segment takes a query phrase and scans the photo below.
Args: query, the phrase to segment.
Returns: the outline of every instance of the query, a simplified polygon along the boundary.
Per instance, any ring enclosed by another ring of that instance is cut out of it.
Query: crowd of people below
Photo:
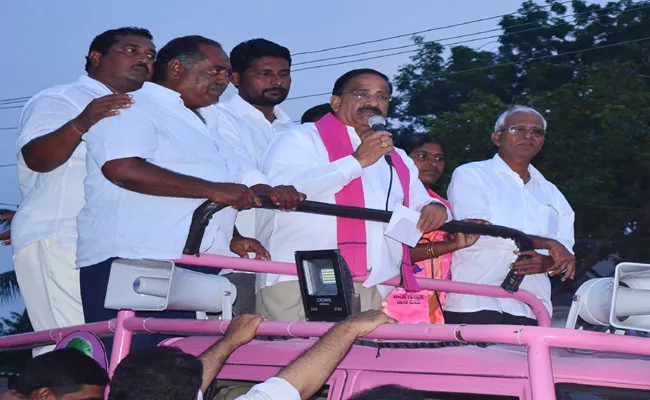
[[[85,73],[75,82],[46,89],[30,99],[22,111],[17,142],[17,168],[22,200],[11,225],[14,267],[30,320],[37,331],[112,319],[117,311],[103,308],[112,262],[118,259],[177,259],[181,257],[193,211],[207,199],[230,207],[215,214],[207,228],[200,249],[204,253],[293,262],[295,250],[339,249],[354,276],[366,278],[355,286],[363,310],[383,310],[382,314],[407,323],[537,324],[529,307],[515,300],[419,290],[415,276],[499,286],[510,269],[526,276],[520,287],[537,296],[552,314],[549,276],[563,274],[563,279],[574,278],[574,213],[561,192],[530,163],[546,141],[546,121],[541,113],[527,106],[513,106],[498,116],[490,137],[496,148],[494,158],[462,165],[453,172],[446,199],[431,190],[445,170],[446,147],[433,133],[404,134],[394,139],[390,132],[369,126],[370,116],[387,117],[394,88],[387,76],[371,68],[350,70],[335,81],[329,103],[307,110],[298,125],[280,108],[291,88],[291,54],[287,48],[262,38],[239,43],[228,55],[217,41],[199,36],[178,37],[157,50],[149,30],[129,27],[105,31],[93,39],[86,58]],[[180,265],[207,274],[224,274],[238,287],[234,315],[258,314],[275,321],[306,320],[297,277],[267,273],[254,274]],[[392,211],[403,206],[419,213],[420,242],[412,248],[385,235],[385,223],[291,212],[304,200]],[[449,235],[437,229],[452,218],[483,224],[497,224],[521,230],[533,238],[535,251],[519,252],[511,240],[462,234]],[[160,318],[197,318],[194,312],[137,313]],[[134,337],[134,348],[154,346],[161,337],[146,335]],[[268,197],[281,211],[257,209],[262,195]],[[230,100],[220,102],[220,96],[231,82],[238,91]],[[405,286],[397,289],[381,283],[400,274]],[[36,350],[35,355],[50,351],[50,347]]]

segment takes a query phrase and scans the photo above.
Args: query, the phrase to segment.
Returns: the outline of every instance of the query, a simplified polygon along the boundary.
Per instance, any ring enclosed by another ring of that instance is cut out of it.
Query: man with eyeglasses
[[[574,212],[562,193],[530,163],[544,145],[547,124],[543,116],[531,107],[515,106],[507,110],[498,118],[491,137],[499,152],[491,159],[459,166],[454,172],[447,196],[457,219],[475,218],[488,220],[493,224],[515,228],[533,236],[536,251],[519,252],[511,240],[482,236],[474,246],[454,252],[452,262],[452,279],[456,281],[495,285],[500,285],[511,268],[519,274],[526,275],[520,287],[538,297],[552,315],[552,309],[549,276],[564,274],[562,279],[573,279],[575,272],[575,259],[573,255],[574,235]],[[446,323],[537,325],[530,307],[514,299],[500,299],[469,295],[448,293],[444,316]],[[519,256],[525,256],[522,260],[516,261]]]
[[[279,183],[293,185],[311,200],[335,204],[381,209],[394,210],[399,204],[422,213],[417,227],[423,232],[435,230],[449,219],[447,209],[440,202],[432,200],[418,177],[418,170],[413,162],[401,149],[394,149],[390,133],[385,131],[374,132],[367,121],[374,115],[386,117],[392,93],[392,85],[384,74],[371,69],[358,69],[344,74],[335,83],[330,100],[332,111],[315,123],[306,123],[281,133],[271,143],[261,162],[261,170],[272,184]],[[366,278],[364,284],[355,284],[355,290],[361,296],[361,310],[380,309],[382,300],[393,288],[378,285],[402,272],[408,290],[418,290],[414,280],[408,250],[400,243],[384,235],[386,225],[382,223],[309,214],[277,212],[262,210],[258,222],[258,239],[267,247],[275,261],[295,262],[295,250],[318,250],[339,248],[353,275]],[[296,276],[269,274],[258,274],[256,285],[256,312],[275,320],[293,321],[306,319]],[[390,154],[391,164],[386,158]]]

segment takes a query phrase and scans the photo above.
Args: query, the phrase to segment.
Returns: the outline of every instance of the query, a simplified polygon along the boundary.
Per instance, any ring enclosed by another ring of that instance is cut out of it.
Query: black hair
[[[15,390],[27,398],[32,392],[44,388],[49,388],[57,397],[80,391],[83,385],[91,385],[104,386],[108,384],[109,379],[106,371],[94,360],[77,349],[67,348],[46,353],[30,360],[15,382]]]
[[[140,400],[145,399],[168,400],[195,400],[202,383],[203,366],[199,359],[176,348],[168,347],[153,347],[139,350],[130,354],[122,360],[116,369],[110,384],[109,400]]]
[[[286,59],[291,67],[292,61],[290,51],[285,47],[265,39],[259,38],[243,42],[234,47],[230,53],[230,60],[232,68],[232,71],[243,74],[253,61],[262,57],[276,57]]]
[[[392,94],[393,88],[392,84],[389,79],[386,75],[374,69],[365,68],[363,69],[357,69],[349,71],[344,74],[337,79],[335,83],[332,91],[332,95],[338,96],[342,96],[344,92],[345,87],[349,81],[361,75],[369,74],[373,74],[378,76],[383,79],[388,83],[391,94]]]
[[[168,65],[171,60],[176,59],[180,61],[188,68],[197,61],[203,60],[207,57],[200,50],[200,45],[209,45],[222,48],[221,44],[213,40],[197,35],[191,35],[173,39],[160,49],[153,65],[154,72],[152,82],[159,82],[165,79],[168,69]]]
[[[112,46],[123,36],[130,35],[141,36],[153,41],[153,37],[149,30],[143,28],[133,27],[123,27],[121,28],[108,30],[96,36],[91,43],[86,60],[85,69],[88,73],[92,67],[92,63],[90,61],[89,56],[91,52],[96,51],[103,55],[107,54]]]
[[[321,118],[332,111],[331,107],[329,103],[325,103],[312,107],[304,112],[301,118],[301,124],[312,122],[317,122]]]
[[[400,135],[396,138],[394,143],[395,147],[400,148],[409,154],[416,149],[428,143],[438,144],[441,148],[444,154],[447,154],[445,145],[443,141],[437,137],[426,133],[412,133],[408,134],[404,134]]]
[[[417,391],[398,385],[383,385],[359,393],[349,398],[349,400],[425,400],[425,397]]]

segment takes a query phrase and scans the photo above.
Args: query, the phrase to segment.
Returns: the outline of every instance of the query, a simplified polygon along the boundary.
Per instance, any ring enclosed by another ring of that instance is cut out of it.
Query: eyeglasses
[[[527,128],[526,126],[516,125],[515,126],[511,126],[506,129],[502,129],[496,132],[499,133],[506,131],[512,135],[516,135],[524,137],[528,135],[538,138],[543,138],[546,134],[546,130],[536,127]]]
[[[414,155],[416,156],[418,160],[423,161],[430,163],[436,162],[436,163],[445,161],[445,157],[444,154],[438,153],[432,153],[424,151],[419,151]]]
[[[392,99],[391,95],[386,93],[380,92],[373,95],[367,90],[353,90],[353,91],[342,93],[345,94],[350,94],[352,98],[356,100],[361,100],[368,101],[373,97],[379,102],[388,102]]]

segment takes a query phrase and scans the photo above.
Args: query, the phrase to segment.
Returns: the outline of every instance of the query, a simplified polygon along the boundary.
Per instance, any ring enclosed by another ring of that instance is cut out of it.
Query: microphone
[[[381,131],[385,131],[386,129],[386,119],[379,115],[372,115],[368,120],[368,124],[372,129],[375,132]]]
[[[372,115],[368,120],[368,124],[374,132],[386,131],[386,119],[379,115]],[[384,157],[387,163],[392,167],[393,165],[391,156],[387,154]]]

